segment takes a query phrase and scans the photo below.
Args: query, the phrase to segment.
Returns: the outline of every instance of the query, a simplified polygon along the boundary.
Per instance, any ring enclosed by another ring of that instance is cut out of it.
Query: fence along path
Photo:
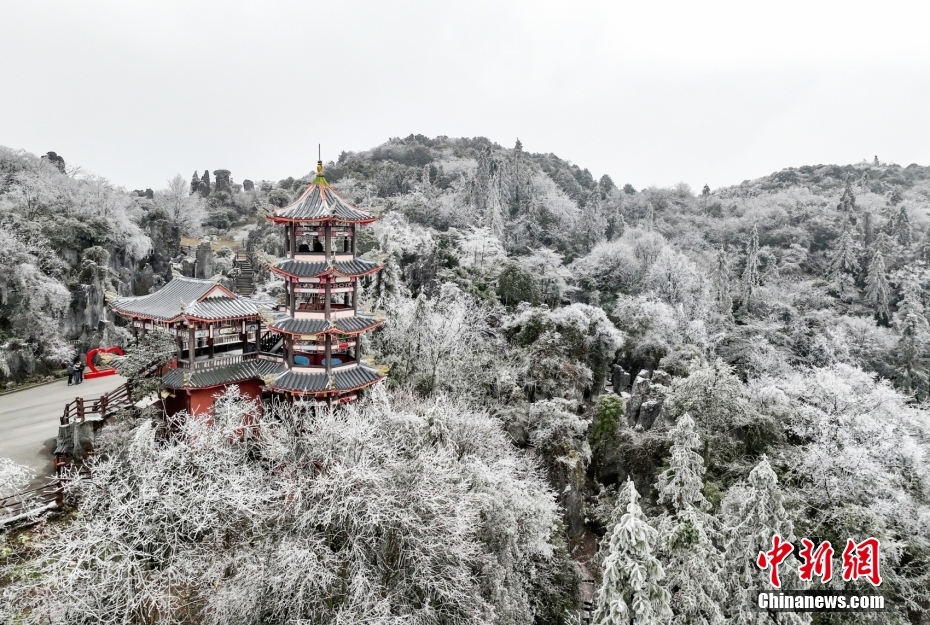
[[[29,518],[48,510],[59,507],[63,500],[63,479],[59,477],[49,479],[47,484],[0,498],[0,527]],[[128,382],[94,400],[89,400],[79,397],[65,405],[60,421],[61,425],[84,422],[88,417],[98,416],[102,421],[114,411],[132,404],[131,384]],[[56,474],[63,463],[56,457]]]
[[[128,380],[125,384],[95,400],[89,401],[79,397],[65,405],[63,414],[60,420],[61,425],[67,425],[74,422],[82,422],[89,416],[97,415],[104,420],[110,412],[131,405],[131,385]]]

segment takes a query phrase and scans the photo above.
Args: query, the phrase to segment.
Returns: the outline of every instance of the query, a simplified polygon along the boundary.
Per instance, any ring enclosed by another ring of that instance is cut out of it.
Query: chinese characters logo
[[[882,582],[879,565],[879,552],[880,544],[877,539],[870,537],[858,543],[849,538],[842,554],[842,580],[847,581],[855,581],[863,578],[878,587]],[[816,576],[824,582],[830,581],[833,576],[833,561],[834,549],[829,541],[824,541],[815,547],[814,542],[804,537],[798,555],[802,562],[798,569],[798,576],[803,581],[812,581]],[[779,567],[787,557],[794,552],[795,546],[783,540],[777,533],[772,539],[772,549],[759,553],[756,563],[761,570],[769,569],[769,581],[776,588],[781,588],[781,580],[779,574]]]

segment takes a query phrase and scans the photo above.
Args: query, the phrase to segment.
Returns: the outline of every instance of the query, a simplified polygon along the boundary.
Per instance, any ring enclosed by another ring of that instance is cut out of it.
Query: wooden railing
[[[243,354],[237,354],[229,356],[216,357],[212,359],[199,360],[195,360],[192,367],[189,359],[184,359],[177,361],[178,367],[180,368],[198,370],[232,365],[240,363],[244,361],[256,358],[257,354],[255,351]]]
[[[20,519],[53,507],[59,507],[63,500],[63,489],[61,480],[55,479],[40,487],[16,493],[0,499],[0,526]]]
[[[61,425],[66,425],[72,422],[83,422],[87,417],[96,415],[104,420],[109,413],[132,403],[131,384],[127,380],[125,384],[95,400],[89,400],[79,397],[65,405],[63,414],[60,420]]]

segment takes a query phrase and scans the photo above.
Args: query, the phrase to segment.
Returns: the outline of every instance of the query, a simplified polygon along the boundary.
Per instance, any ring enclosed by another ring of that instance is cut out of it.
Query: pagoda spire
[[[326,185],[328,184],[323,174],[324,170],[323,163],[321,156],[321,144],[318,144],[318,152],[317,175],[312,184],[319,184]]]

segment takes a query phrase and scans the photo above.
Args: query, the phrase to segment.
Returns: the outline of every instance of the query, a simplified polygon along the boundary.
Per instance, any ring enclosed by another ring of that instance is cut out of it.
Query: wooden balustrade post
[[[84,409],[84,401],[82,397],[77,397],[75,401],[76,403],[77,416],[80,422],[83,422],[85,418]]]
[[[99,407],[100,405],[99,411],[100,410],[101,419],[105,419],[106,415],[108,400],[108,395],[104,395],[100,397]]]

